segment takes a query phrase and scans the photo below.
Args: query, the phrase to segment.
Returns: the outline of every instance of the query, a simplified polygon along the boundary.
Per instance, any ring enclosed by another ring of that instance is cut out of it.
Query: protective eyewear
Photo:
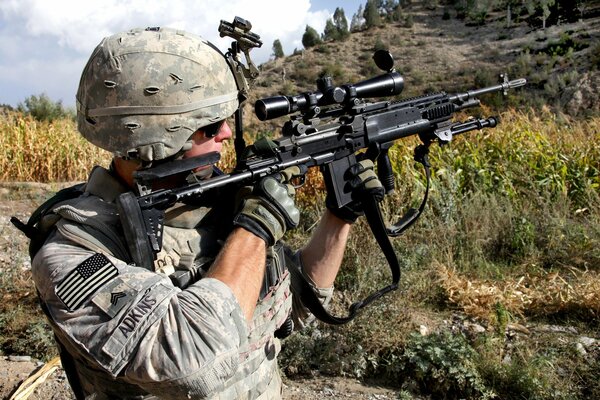
[[[224,119],[208,125],[200,129],[202,129],[203,130],[205,137],[210,138],[215,137],[219,132],[226,120]]]

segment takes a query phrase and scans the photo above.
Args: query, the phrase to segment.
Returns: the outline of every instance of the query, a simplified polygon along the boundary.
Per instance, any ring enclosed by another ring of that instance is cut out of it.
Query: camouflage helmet
[[[167,158],[186,150],[191,146],[190,137],[198,129],[231,116],[238,107],[238,92],[234,76],[221,52],[209,42],[196,35],[167,28],[149,28],[132,30],[107,37],[96,47],[83,71],[77,94],[77,114],[79,131],[90,142],[117,155],[147,161],[155,161]]]

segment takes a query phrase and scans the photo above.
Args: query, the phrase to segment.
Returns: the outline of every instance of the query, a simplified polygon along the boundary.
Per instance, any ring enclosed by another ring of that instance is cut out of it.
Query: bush
[[[319,44],[319,45],[315,47],[315,51],[322,54],[330,54],[331,52],[331,51],[327,45],[323,44]]]
[[[303,46],[307,49],[316,45],[322,43],[322,41],[319,35],[316,30],[308,25],[307,25],[304,33],[302,37],[302,42]]]
[[[591,63],[593,68],[600,69],[600,43],[594,46],[590,51],[590,55]]]
[[[333,63],[335,64],[329,64],[325,65],[323,69],[319,72],[319,77],[323,77],[327,76],[331,77],[336,81],[343,81],[345,76],[343,67],[338,63]]]
[[[370,77],[380,73],[379,69],[372,58],[372,56],[365,61],[362,62],[361,65],[360,73],[365,77]]]
[[[389,46],[384,43],[379,36],[378,36],[373,47],[374,52],[375,51],[382,50],[388,50],[389,48]]]
[[[25,99],[24,103],[18,103],[17,110],[23,113],[30,115],[38,121],[46,121],[50,122],[62,118],[68,118],[75,119],[75,111],[64,108],[61,101],[52,101],[44,92],[38,96],[32,95]]]
[[[409,376],[417,382],[423,393],[430,393],[436,398],[452,399],[467,398],[477,398],[481,399],[492,398],[492,393],[487,390],[476,365],[477,354],[462,334],[454,334],[450,332],[443,332],[423,336],[416,334],[411,335],[402,357],[404,376]]]
[[[279,39],[277,39],[273,42],[272,51],[273,49],[273,54],[275,58],[280,58],[284,57],[284,52],[282,46],[282,45]]]

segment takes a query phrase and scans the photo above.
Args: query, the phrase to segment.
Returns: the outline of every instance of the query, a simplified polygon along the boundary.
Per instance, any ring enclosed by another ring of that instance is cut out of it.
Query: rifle
[[[317,318],[332,324],[342,324],[354,318],[359,310],[383,295],[398,288],[400,277],[400,266],[389,238],[398,236],[414,223],[423,211],[427,199],[430,183],[430,168],[427,156],[429,147],[434,142],[449,143],[455,135],[478,129],[495,127],[498,123],[497,116],[452,123],[452,119],[457,112],[480,104],[478,97],[486,93],[503,92],[526,85],[526,79],[509,80],[505,74],[502,82],[497,85],[455,94],[437,93],[396,101],[385,101],[370,102],[364,99],[398,95],[404,89],[404,81],[401,75],[393,69],[393,59],[387,51],[377,51],[374,56],[377,65],[387,72],[355,84],[335,86],[329,76],[317,80],[317,91],[290,96],[278,96],[260,99],[255,104],[255,113],[261,121],[292,114],[283,127],[281,137],[274,139],[261,139],[248,148],[253,150],[242,158],[233,172],[171,189],[146,190],[139,197],[127,192],[118,198],[119,214],[128,216],[124,222],[125,233],[135,244],[130,246],[135,262],[151,267],[154,255],[160,251],[165,210],[180,201],[199,198],[211,190],[232,185],[247,185],[292,166],[299,166],[303,172],[309,168],[318,167],[324,171],[326,189],[334,194],[338,207],[344,206],[352,200],[351,191],[344,177],[345,171],[359,159],[369,158],[376,162],[378,175],[387,193],[394,191],[394,177],[388,153],[389,149],[397,140],[417,134],[422,143],[415,148],[415,159],[424,166],[427,182],[424,198],[418,210],[411,208],[395,225],[387,226],[377,202],[369,197],[361,200],[370,228],[384,254],[392,272],[392,283],[351,306],[347,317],[335,317],[325,311],[305,280],[301,292],[301,299]],[[157,180],[217,162],[220,154],[211,153],[198,157],[171,163],[138,172],[134,175],[139,187],[148,188]],[[139,224],[145,228],[139,233]]]

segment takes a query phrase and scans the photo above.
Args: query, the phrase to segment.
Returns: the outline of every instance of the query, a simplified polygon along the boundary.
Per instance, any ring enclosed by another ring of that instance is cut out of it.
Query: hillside
[[[493,11],[485,20],[485,25],[476,25],[466,20],[457,18],[454,10],[440,6],[432,9],[425,6],[426,2],[415,1],[403,10],[404,20],[354,33],[345,41],[330,41],[305,50],[296,50],[293,54],[260,65],[261,74],[255,83],[253,96],[246,106],[245,116],[250,116],[247,122],[251,131],[276,131],[282,120],[265,125],[253,117],[252,107],[255,99],[280,94],[292,95],[302,92],[316,90],[315,79],[324,73],[331,76],[336,84],[353,83],[380,73],[371,58],[375,48],[387,48],[395,58],[395,67],[404,77],[405,89],[400,97],[404,98],[441,90],[449,92],[496,84],[501,73],[507,73],[511,79],[522,77],[527,78],[529,83],[524,93],[511,96],[511,105],[523,107],[548,105],[558,112],[564,112],[574,116],[585,116],[600,113],[599,91],[600,87],[600,5],[590,6],[583,19],[549,26],[545,29],[534,25],[530,18],[524,18],[506,27],[505,11]]]

